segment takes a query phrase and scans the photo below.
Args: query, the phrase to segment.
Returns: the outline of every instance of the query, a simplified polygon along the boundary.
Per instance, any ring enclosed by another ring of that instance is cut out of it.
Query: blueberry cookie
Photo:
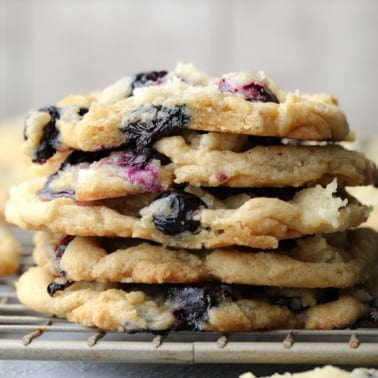
[[[368,305],[358,297],[333,290],[313,291],[310,295],[302,290],[283,290],[281,294],[278,288],[272,296],[262,288],[240,287],[225,285],[143,285],[133,286],[129,284],[109,284],[94,282],[70,282],[62,283],[55,281],[53,276],[38,267],[33,267],[21,276],[16,284],[18,297],[23,304],[36,311],[53,314],[87,326],[93,326],[106,330],[116,330],[126,332],[148,331],[161,332],[169,330],[218,331],[222,332],[293,328],[322,329],[342,328],[353,324],[360,318],[368,316]],[[305,300],[309,297],[317,299],[311,305]]]
[[[46,199],[62,196],[70,197],[78,201],[89,201],[147,192],[157,193],[168,189],[176,184],[186,184],[209,187],[227,186],[234,187],[258,187],[311,186],[317,184],[328,184],[335,176],[341,186],[367,185],[378,182],[378,172],[374,163],[357,151],[349,151],[340,146],[333,145],[321,146],[272,145],[266,146],[257,145],[250,147],[254,143],[271,143],[275,142],[255,138],[251,141],[247,136],[232,134],[210,133],[200,134],[193,132],[186,135],[162,138],[155,145],[156,150],[147,148],[142,150],[107,150],[95,152],[74,151],[68,155],[58,170],[49,176],[41,193]]]
[[[172,161],[174,168],[175,183],[187,183],[198,186],[266,187],[296,186],[311,186],[318,183],[328,184],[335,176],[341,186],[369,185],[378,182],[378,173],[375,163],[356,151],[352,151],[336,145],[314,146],[288,145],[279,144],[264,146],[265,141],[258,138],[244,140],[244,147],[241,140],[243,136],[233,136],[228,134],[212,133],[199,134],[195,133],[189,133],[185,135],[162,138],[153,145],[157,151],[166,156]],[[224,140],[231,139],[229,147]],[[233,139],[237,139],[238,143],[231,144]],[[251,149],[249,144],[254,144]],[[268,143],[274,143],[273,139]]]
[[[151,80],[147,79],[135,86],[132,80],[128,80],[112,89],[107,89],[110,95],[101,94],[86,107],[79,103],[57,106],[48,106],[30,114],[26,122],[25,133],[25,151],[34,161],[43,163],[57,152],[69,148],[87,151],[96,151],[120,146],[141,149],[150,146],[157,140],[164,136],[173,135],[185,129],[263,136],[284,137],[303,140],[345,140],[350,130],[344,114],[333,97],[325,94],[306,95],[293,92],[286,93],[278,89],[271,80],[261,73],[234,73],[225,75],[217,79],[199,80],[199,85],[175,74],[165,77],[163,73],[155,72]],[[103,96],[111,99],[101,101]]]
[[[68,96],[54,105],[46,106],[34,111],[30,111],[26,119],[24,130],[24,143],[23,147],[24,151],[35,163],[42,164],[47,162],[52,158],[59,160],[63,154],[77,144],[72,139],[73,133],[77,123],[81,120],[88,111],[92,104],[96,103],[101,106],[108,106],[133,95],[134,90],[141,87],[145,87],[153,85],[161,85],[174,78],[178,80],[194,86],[199,85],[207,85],[209,80],[206,74],[200,72],[192,64],[181,64],[179,63],[173,72],[161,71],[142,72],[134,75],[125,77],[101,91],[93,92],[86,95],[77,94]]]
[[[7,220],[25,229],[40,230],[80,236],[114,236],[140,238],[155,241],[171,247],[188,248],[211,248],[235,245],[263,248],[277,248],[279,240],[299,237],[309,234],[340,231],[357,226],[367,219],[370,209],[362,205],[349,196],[336,194],[337,186],[335,180],[324,188],[320,186],[293,191],[270,191],[265,189],[259,194],[242,192],[229,195],[227,189],[215,194],[199,188],[188,187],[184,190],[171,190],[158,194],[144,194],[91,202],[76,203],[72,199],[63,197],[48,201],[39,199],[36,193],[44,186],[44,180],[39,178],[21,184],[12,188],[6,211]]]
[[[75,237],[39,232],[35,236],[34,262],[53,275],[60,275],[71,281],[133,282],[138,283],[191,283],[211,281],[219,281],[225,283],[302,288],[351,287],[368,280],[374,273],[371,268],[378,256],[378,235],[371,229],[356,229],[345,233],[331,234],[323,237],[319,235],[295,241],[291,247],[282,242],[277,250],[271,251],[248,250],[235,247],[203,251],[195,251],[171,249],[141,240],[122,238]]]
[[[13,236],[4,226],[0,226],[0,277],[16,273],[20,265],[20,261],[21,247],[20,245]]]
[[[33,253],[35,263],[51,274],[63,276],[68,280],[76,281],[129,282],[152,284],[157,283],[193,283],[210,281],[211,277],[206,270],[204,255],[200,252],[193,252],[185,250],[174,250],[138,239],[124,238],[111,238],[75,237],[49,233],[37,232],[35,236],[35,247]]]
[[[75,151],[68,155],[57,171],[48,177],[43,188],[39,193],[40,198],[47,199],[62,197],[68,197],[80,201],[89,201],[131,195],[148,192],[159,193],[168,189],[173,185],[174,178],[172,165],[163,164],[167,159],[149,150],[136,152],[129,150],[111,151],[89,153],[87,152]]]

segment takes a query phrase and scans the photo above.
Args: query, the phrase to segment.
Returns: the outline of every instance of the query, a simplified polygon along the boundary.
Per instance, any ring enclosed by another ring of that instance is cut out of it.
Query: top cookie
[[[178,134],[182,129],[188,129],[309,140],[344,140],[349,132],[348,123],[335,98],[325,94],[306,95],[295,92],[286,93],[277,88],[273,82],[262,73],[232,73],[212,80],[189,65],[186,70],[177,68],[172,74],[164,71],[139,74],[122,80],[98,94],[83,97],[75,96],[57,106],[51,106],[30,114],[26,122],[25,133],[25,151],[34,161],[44,162],[57,152],[68,148],[89,151],[125,146],[144,149],[163,136]]]

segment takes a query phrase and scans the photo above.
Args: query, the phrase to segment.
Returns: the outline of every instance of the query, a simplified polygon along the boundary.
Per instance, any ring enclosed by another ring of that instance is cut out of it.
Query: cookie
[[[43,190],[45,198],[55,198],[61,196],[67,196],[79,201],[88,201],[148,192],[160,192],[166,190],[176,184],[185,184],[209,187],[227,186],[232,187],[270,187],[326,185],[336,177],[340,185],[345,186],[373,184],[378,181],[378,171],[374,163],[366,158],[360,152],[346,150],[342,147],[334,145],[324,146],[298,146],[286,145],[256,146],[248,149],[248,137],[239,135],[212,133],[199,134],[191,133],[185,138],[181,136],[163,138],[156,143],[155,147],[161,154],[149,148],[138,151],[131,150],[88,152],[75,151],[69,154],[58,170],[48,177]]]
[[[25,155],[31,157],[33,162],[43,163],[50,158],[60,153],[64,154],[70,148],[60,141],[59,134],[59,125],[63,123],[66,133],[72,133],[78,121],[82,119],[84,115],[88,112],[89,108],[96,98],[97,94],[89,94],[87,95],[71,95],[63,99],[55,105],[48,106],[35,111],[30,111],[27,116],[24,129],[24,142],[22,148]]]
[[[295,373],[291,373],[287,372],[282,374],[276,373],[268,377],[263,378],[327,378],[333,377],[331,378],[378,378],[378,370],[374,369],[360,368],[354,368],[351,372],[335,366],[327,365],[325,366],[319,367],[301,372]],[[255,374],[248,372],[241,375],[240,378],[256,378]]]
[[[112,100],[108,102],[94,101],[84,111],[80,105],[58,106],[47,107],[30,114],[26,122],[25,135],[25,151],[34,161],[43,163],[56,153],[69,147],[78,150],[93,151],[120,146],[134,147],[139,149],[147,147],[163,136],[172,135],[184,129],[253,135],[258,136],[272,136],[306,140],[344,140],[349,132],[348,123],[335,98],[326,94],[304,95],[292,92],[285,93],[277,88],[266,76],[260,73],[235,73],[222,76],[220,79],[211,80],[207,85],[193,85],[174,75],[167,80],[156,80],[150,85],[142,85],[133,89],[131,96],[117,101]]]
[[[199,188],[189,188],[185,191],[179,190],[165,192],[157,197],[151,194],[145,194],[92,202],[76,203],[69,198],[62,197],[49,201],[42,201],[36,194],[44,184],[44,179],[38,178],[13,187],[6,209],[7,220],[25,229],[40,230],[80,236],[115,236],[140,238],[154,241],[169,246],[183,248],[211,248],[235,245],[241,245],[259,248],[277,248],[279,240],[299,237],[309,234],[340,231],[357,226],[367,219],[370,209],[349,198],[342,198],[336,195],[337,185],[335,180],[325,188],[318,186],[300,190],[289,200],[277,198],[274,194],[272,198],[265,196],[254,196],[243,193],[221,199]]]
[[[135,90],[133,96],[107,107],[94,104],[86,116],[76,125],[74,139],[61,128],[62,140],[76,149],[89,151],[96,150],[101,146],[115,146],[129,143],[144,144],[148,142],[138,137],[142,130],[155,129],[152,140],[162,135],[156,134],[156,124],[162,125],[158,128],[166,134],[182,129],[235,133],[259,136],[273,136],[297,139],[326,140],[330,139],[341,140],[345,138],[349,131],[347,122],[335,99],[327,95],[300,95],[290,92],[280,104],[272,100],[262,101],[251,101],[228,91],[223,92],[217,86],[199,87],[188,86],[176,80],[160,86],[152,86]]]
[[[371,229],[356,229],[344,233],[327,235],[323,237],[319,235],[294,242],[289,250],[283,246],[274,251],[261,251],[242,249],[234,247],[204,251],[194,251],[170,249],[141,240],[116,238],[70,237],[57,234],[38,232],[35,237],[34,262],[53,275],[63,275],[67,280],[76,281],[130,282],[151,284],[158,283],[193,283],[211,281],[219,281],[225,283],[302,288],[352,287],[369,279],[374,274],[370,269],[378,254],[378,235]]]
[[[301,307],[290,308],[294,298],[271,298],[262,290],[222,285],[188,286],[184,285],[146,285],[135,287],[126,284],[122,286],[93,282],[74,282],[63,286],[52,282],[54,277],[38,267],[33,267],[21,276],[16,284],[18,297],[24,305],[36,311],[53,314],[87,326],[93,326],[106,330],[115,330],[129,332],[144,331],[161,332],[170,330],[212,331],[225,332],[258,330],[282,328],[301,328],[316,329],[320,327],[329,328],[346,327],[367,314],[367,305],[352,296],[338,295],[325,303],[317,303],[310,307],[302,308],[301,294],[299,290],[294,302]],[[324,293],[320,300],[327,300],[327,293]],[[282,304],[278,305],[271,303],[279,300]]]
[[[34,262],[52,275],[63,275],[66,279],[74,281],[128,282],[153,284],[158,283],[193,283],[210,281],[211,277],[207,274],[204,258],[201,254],[184,250],[172,250],[142,240],[114,238],[105,239],[85,237],[73,237],[41,232],[37,232],[35,238],[35,247],[33,253]]]
[[[307,288],[342,287],[351,287],[372,278],[375,274],[371,269],[371,265],[375,264],[378,254],[378,241],[377,234],[371,229],[356,229],[343,233],[326,235],[322,237],[318,235],[297,241],[297,246],[286,251],[276,250],[272,252],[266,252],[262,251],[254,253],[231,249],[218,249],[207,255],[206,260],[206,268],[211,276],[226,283],[287,287]]]
[[[159,152],[168,157],[174,163],[174,170],[175,182],[179,184],[186,183],[197,186],[265,187],[298,186],[311,186],[317,184],[328,184],[335,176],[341,186],[368,185],[378,182],[378,172],[375,164],[361,153],[348,150],[338,145],[313,146],[281,145],[260,146],[257,138],[255,147],[242,150],[242,144],[231,145],[228,149],[223,139],[232,139],[231,135],[215,133],[198,134],[192,133],[185,136],[175,136],[159,139],[154,146]]]
[[[93,92],[86,95],[77,94],[68,96],[57,103],[58,104],[41,108],[35,111],[30,111],[26,119],[24,133],[25,142],[23,148],[25,154],[31,157],[33,162],[40,164],[49,161],[47,168],[50,164],[51,159],[60,160],[64,157],[66,151],[71,149],[69,142],[68,144],[61,138],[60,130],[64,130],[66,134],[70,134],[79,120],[84,116],[94,101],[103,106],[108,106],[132,95],[135,89],[143,86],[158,85],[167,82],[170,78],[175,77],[191,85],[207,85],[209,80],[206,74],[200,72],[191,64],[180,64],[179,62],[173,72],[161,71],[142,72],[131,76],[124,77],[113,84],[107,87],[102,91]]]
[[[16,273],[20,265],[21,246],[13,236],[4,226],[0,226],[0,277]]]
[[[0,220],[5,222],[4,213],[5,205],[9,197],[8,191],[10,187],[23,181],[31,177],[29,170],[30,163],[28,158],[22,153],[22,142],[23,118],[14,118],[6,120],[0,122]]]
[[[51,199],[62,196],[69,197],[78,201],[91,201],[100,199],[124,196],[148,192],[157,193],[167,190],[173,185],[173,166],[162,165],[160,158],[156,158],[148,151],[138,154],[128,150],[124,151],[114,151],[95,153],[86,153],[75,151],[69,155],[58,170],[47,178],[44,188],[39,193],[41,198]]]

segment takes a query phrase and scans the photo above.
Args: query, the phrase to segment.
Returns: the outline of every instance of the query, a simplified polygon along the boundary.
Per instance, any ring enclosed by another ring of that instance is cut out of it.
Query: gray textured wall
[[[378,70],[378,0],[231,0],[159,0],[0,0],[0,118],[23,114],[30,108],[49,104],[71,92],[82,92],[103,87],[122,76],[142,70],[172,68],[177,61],[193,62],[201,69],[215,75],[228,71],[262,69],[284,89],[300,89],[307,92],[326,91],[336,96],[347,114],[353,129],[375,133],[376,121]]]

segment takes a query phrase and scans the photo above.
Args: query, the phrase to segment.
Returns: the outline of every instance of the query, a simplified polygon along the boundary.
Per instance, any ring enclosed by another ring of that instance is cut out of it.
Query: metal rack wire
[[[126,334],[114,332],[107,332],[70,323],[65,320],[33,312],[19,303],[16,297],[14,285],[16,277],[10,277],[0,281],[0,359],[25,360],[51,360],[150,363],[248,363],[291,364],[321,364],[378,365],[378,329],[352,329],[332,331],[306,331],[300,330],[290,331],[286,330],[267,332],[254,332],[229,334],[181,332],[160,336],[149,334]],[[24,242],[24,267],[31,264],[31,245],[27,238]]]

